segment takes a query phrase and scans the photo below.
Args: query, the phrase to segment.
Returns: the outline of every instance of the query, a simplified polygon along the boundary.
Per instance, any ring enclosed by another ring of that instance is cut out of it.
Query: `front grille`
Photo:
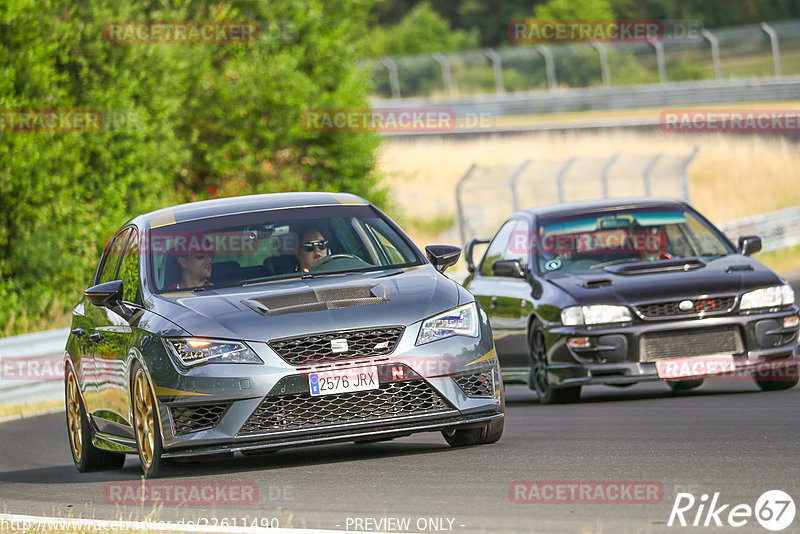
[[[175,434],[179,435],[211,428],[217,425],[221,417],[230,404],[228,403],[182,406],[172,406],[170,408]]]
[[[640,344],[640,362],[652,362],[660,359],[702,356],[720,354],[738,354],[744,352],[744,345],[738,328],[734,326],[689,330],[683,330],[649,333],[643,335]]]
[[[494,383],[491,370],[487,370],[482,372],[462,375],[454,377],[455,381],[468,397],[493,397],[494,393]]]
[[[381,385],[379,389],[322,396],[312,396],[307,393],[267,397],[250,417],[242,428],[239,434],[245,434],[277,430],[297,429],[342,423],[376,420],[393,417],[437,412],[447,410],[448,406],[440,396],[423,380],[393,381]]]
[[[735,297],[720,297],[696,299],[686,299],[655,303],[640,305],[635,307],[644,318],[653,318],[677,316],[708,315],[718,313],[724,313],[729,311],[733,308],[735,301]],[[681,310],[679,304],[686,300],[691,301],[692,307],[687,310]]]
[[[270,347],[286,361],[295,366],[304,366],[367,357],[381,356],[390,354],[395,348],[404,328],[400,327],[382,327],[359,330],[337,331],[297,337],[274,340],[269,343]],[[346,340],[347,350],[343,352],[334,353],[332,347],[332,340]]]

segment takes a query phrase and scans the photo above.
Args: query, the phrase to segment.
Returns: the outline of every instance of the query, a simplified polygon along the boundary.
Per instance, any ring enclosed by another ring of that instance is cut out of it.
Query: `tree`
[[[380,139],[374,132],[314,132],[302,130],[300,118],[305,108],[365,108],[368,84],[356,61],[361,56],[370,4],[356,0],[334,3],[315,0],[296,2],[291,0],[222,2],[218,0],[122,1],[14,0],[0,3],[0,111],[0,176],[0,301],[0,324],[7,335],[28,328],[20,317],[36,317],[40,327],[75,303],[87,285],[108,236],[135,214],[186,200],[212,196],[290,190],[347,190],[382,203],[384,197],[374,170],[374,151]],[[105,23],[119,21],[258,21],[262,30],[257,43],[229,44],[122,44],[103,37]],[[83,131],[15,131],[8,125],[9,111],[24,109],[97,110],[105,120],[98,129]]]

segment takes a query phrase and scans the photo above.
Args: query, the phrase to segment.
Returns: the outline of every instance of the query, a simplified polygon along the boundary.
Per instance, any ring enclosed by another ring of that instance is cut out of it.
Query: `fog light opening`
[[[577,349],[583,349],[592,347],[592,340],[588,337],[572,337],[568,339],[567,343],[570,348]]]
[[[796,315],[791,315],[793,316],[784,317],[783,322],[783,328],[787,329],[796,327],[800,322],[800,318]]]

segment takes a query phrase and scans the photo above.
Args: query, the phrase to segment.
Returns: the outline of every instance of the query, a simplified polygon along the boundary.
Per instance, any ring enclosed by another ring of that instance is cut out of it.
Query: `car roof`
[[[276,193],[253,195],[207,200],[189,203],[168,207],[140,215],[132,220],[144,227],[156,228],[182,222],[216,216],[287,208],[350,205],[371,205],[368,201],[358,196],[347,193],[307,192],[292,192],[290,193]]]
[[[590,212],[645,207],[657,207],[685,209],[689,206],[685,202],[675,199],[651,197],[635,197],[633,198],[616,198],[564,203],[541,206],[519,211],[514,215],[526,215],[538,218],[545,218],[555,216],[567,216]]]

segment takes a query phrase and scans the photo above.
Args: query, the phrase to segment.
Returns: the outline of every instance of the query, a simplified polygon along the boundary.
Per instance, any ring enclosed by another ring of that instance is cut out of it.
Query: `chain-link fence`
[[[460,242],[465,243],[470,239],[490,237],[509,216],[517,210],[570,201],[645,196],[669,197],[689,200],[687,168],[699,150],[695,149],[690,155],[660,154],[638,155],[619,153],[606,157],[570,157],[565,159],[527,160],[514,165],[472,165],[456,186],[455,191]]]
[[[686,81],[800,75],[800,19],[781,22],[697,32],[693,35],[670,37],[651,42],[630,42],[518,45],[505,48],[394,58],[385,58],[371,62],[375,96],[380,98],[445,97],[527,91],[540,89],[602,87]]]

